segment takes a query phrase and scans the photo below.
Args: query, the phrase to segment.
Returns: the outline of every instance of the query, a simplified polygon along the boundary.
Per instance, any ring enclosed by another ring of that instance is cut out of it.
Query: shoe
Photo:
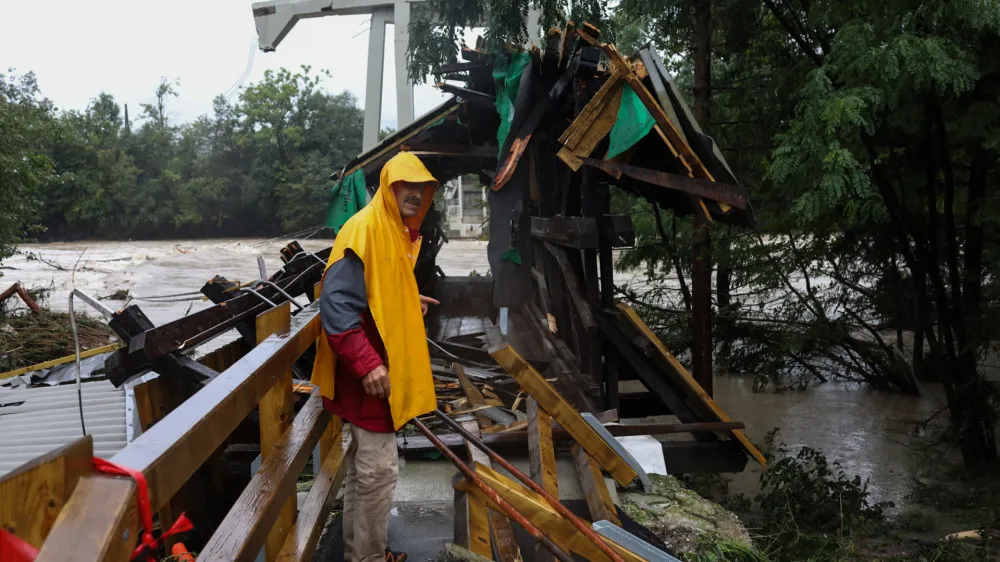
[[[407,559],[407,554],[403,552],[393,552],[387,547],[385,550],[385,562],[405,562]]]

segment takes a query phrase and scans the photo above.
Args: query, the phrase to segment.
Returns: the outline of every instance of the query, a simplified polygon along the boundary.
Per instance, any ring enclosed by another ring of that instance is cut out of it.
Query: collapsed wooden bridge
[[[491,277],[445,277],[434,262],[446,239],[433,212],[422,229],[425,240],[415,271],[422,291],[444,303],[426,321],[442,405],[455,393],[477,412],[465,425],[507,456],[531,455],[534,476],[544,481],[557,449],[571,443],[594,519],[616,520],[614,507],[602,493],[602,469],[626,486],[635,474],[579,414],[590,412],[603,422],[654,415],[674,416],[677,420],[645,425],[607,425],[608,433],[652,435],[690,434],[691,440],[663,440],[666,467],[671,473],[741,471],[750,457],[764,465],[762,455],[632,309],[614,299],[612,250],[635,244],[631,217],[611,215],[609,189],[612,184],[677,212],[745,226],[754,224],[746,190],[739,186],[709,137],[702,135],[654,51],[647,48],[627,58],[599,40],[596,28],[551,33],[547,50],[490,57],[476,50],[464,50],[465,61],[439,70],[441,76],[466,85],[441,84],[456,97],[350,162],[338,178],[374,188],[382,165],[401,150],[415,151],[442,182],[473,172],[489,186]],[[128,560],[142,529],[164,531],[185,511],[196,523],[191,542],[199,547],[199,560],[247,560],[264,548],[268,560],[310,560],[343,477],[343,459],[351,444],[340,420],[326,413],[308,380],[320,330],[315,296],[329,250],[311,254],[294,241],[282,250],[283,269],[247,286],[217,276],[200,290],[217,306],[157,327],[134,305],[118,311],[109,323],[125,344],[106,361],[106,375],[116,386],[133,385],[142,434],[109,461],[144,476],[155,523],[139,519],[135,480],[111,477],[94,471],[92,443],[87,436],[0,478],[0,528],[39,550],[36,560]],[[508,520],[466,483],[456,482],[463,530],[455,539],[474,551],[501,560],[518,559]],[[532,513],[562,549],[593,559],[608,559],[516,483],[492,480],[510,502]],[[439,437],[448,447],[489,467],[464,437],[450,432]],[[296,481],[310,460],[316,478],[301,508],[295,504]],[[239,338],[195,360],[197,347],[234,329]],[[427,437],[407,436],[404,454],[419,454],[435,447]],[[488,397],[475,382],[484,366],[504,369],[511,377],[489,375]],[[261,465],[252,476],[250,465],[259,454]],[[645,559],[626,549],[625,559]]]

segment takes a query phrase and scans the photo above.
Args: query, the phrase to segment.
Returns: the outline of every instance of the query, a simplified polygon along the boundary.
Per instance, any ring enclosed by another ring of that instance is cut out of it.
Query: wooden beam
[[[571,446],[571,453],[581,486],[585,495],[592,521],[607,520],[620,527],[621,523],[617,515],[616,509],[599,467],[579,444],[575,443]]]
[[[608,95],[605,99],[598,101],[596,117],[584,128],[580,137],[572,136],[569,141],[579,138],[577,142],[572,144],[568,142],[556,155],[575,172],[583,165],[582,159],[590,156],[599,144],[609,133],[616,123],[624,88],[619,84]],[[591,104],[598,99],[596,94],[592,99]],[[613,81],[614,77],[607,81]]]
[[[491,510],[483,516],[489,519],[485,535],[487,547],[485,556],[489,556],[489,527],[492,527],[496,540],[496,548],[500,562],[520,562],[522,558],[511,521],[502,511]],[[475,462],[491,467],[491,460],[487,454],[464,439],[468,457]],[[472,532],[473,524],[479,525],[477,521],[471,521],[471,514],[468,523],[470,529],[469,536],[470,546],[465,546],[476,553],[483,554],[476,549],[475,544],[483,540],[476,534]],[[476,422],[464,422],[463,427],[469,432],[482,437],[480,429]],[[472,507],[479,507],[470,505],[470,515]]]
[[[527,401],[529,465],[530,475],[532,479],[555,497],[559,498],[558,479],[555,463],[555,456],[552,438],[552,421],[550,416],[538,406],[537,400],[529,396]],[[535,544],[535,559],[539,562],[553,562],[554,556],[540,544]]]
[[[294,497],[298,477],[332,416],[324,410],[321,396],[317,393],[310,397],[288,429],[275,446],[273,454],[263,462],[257,473],[199,555],[200,561],[253,561],[266,541],[273,522],[278,518],[287,498]]]
[[[454,543],[480,556],[492,560],[493,558],[487,513],[487,505],[480,495],[471,493],[462,486],[467,482],[458,475],[453,483],[455,487],[454,512]]]
[[[68,502],[59,514],[49,538],[40,548],[36,562],[63,562],[69,560],[92,561],[128,561],[137,542],[138,515],[134,484],[132,480],[100,476],[87,476],[80,479]]]
[[[274,448],[284,432],[289,428],[294,414],[294,406],[295,398],[292,389],[292,372],[290,363],[288,369],[279,376],[274,386],[268,391],[259,404],[259,420],[262,461],[266,461],[274,452]],[[285,542],[285,536],[294,524],[296,515],[296,497],[291,497],[285,503],[273,527],[268,534],[265,548],[267,561],[272,562],[277,559],[278,554]],[[261,343],[268,337],[275,334],[287,334],[290,329],[291,318],[290,303],[286,302],[257,316],[255,321],[257,344]]]
[[[603,552],[549,505],[545,499],[510,479],[482,465],[476,464],[475,471],[485,483],[541,530],[555,543],[565,550],[580,556],[586,560],[593,562],[606,562],[610,560]],[[642,562],[641,558],[609,542],[613,549],[628,562]],[[486,498],[480,491],[479,496]],[[485,499],[489,505],[491,500]]]
[[[690,423],[704,421],[687,402],[684,390],[677,382],[665,375],[664,370],[660,368],[641,352],[636,345],[621,329],[615,317],[610,315],[603,315],[598,318],[598,324],[604,336],[611,345],[611,349],[619,356],[623,363],[631,367],[646,388],[668,408],[670,413],[685,423]],[[715,436],[703,434],[699,437],[715,440]]]
[[[93,440],[89,435],[25,463],[0,479],[0,527],[37,548],[43,544],[57,518],[76,486],[79,479],[92,472]]]
[[[456,362],[451,365],[465,394],[470,407],[474,408],[485,404],[485,400],[479,389],[472,384],[465,373],[464,368],[461,364]],[[480,412],[476,412],[475,415],[478,425],[476,428],[477,433],[480,428],[484,429],[493,425],[492,421]],[[469,446],[473,449],[476,448]]]
[[[544,245],[547,251],[554,257],[565,280],[569,295],[576,306],[576,311],[585,330],[589,332],[596,330],[596,323],[593,312],[585,296],[567,255],[566,250],[549,242],[545,242]]]
[[[277,558],[279,562],[296,562],[313,560],[319,539],[325,526],[337,492],[341,488],[346,473],[347,465],[344,461],[355,446],[348,431],[346,453],[338,449],[325,456],[321,469],[319,470],[299,512],[298,517]],[[342,424],[338,424],[336,438],[340,441]],[[340,419],[335,418],[328,426],[327,431]]]
[[[633,327],[641,333],[643,337],[652,344],[660,356],[671,368],[672,373],[681,384],[721,422],[731,422],[730,418],[714,400],[706,392],[652,331],[632,308],[623,303],[618,303],[618,308]],[[767,463],[766,458],[746,436],[742,429],[731,429],[731,434],[762,467],[766,467]]]
[[[744,428],[743,422],[700,422],[687,424],[649,424],[627,425],[606,425],[606,429],[614,436],[689,434],[694,432],[725,431]],[[483,433],[482,441],[495,450],[521,455],[527,454],[528,440],[527,431],[516,431],[490,432]],[[406,452],[411,453],[421,453],[437,450],[424,436],[411,436],[406,439]],[[459,450],[465,447],[464,439],[458,434],[449,433],[437,435],[449,448]],[[572,436],[557,424],[553,424],[552,435],[553,441],[563,442],[572,440]],[[402,449],[403,445],[403,438],[399,437],[398,442]],[[627,399],[633,395],[625,395]]]
[[[595,432],[572,406],[562,398],[546,380],[509,345],[504,345],[489,350],[492,356],[538,403],[541,407],[564,427],[600,464],[610,474],[623,486],[627,486],[638,474]]]
[[[109,378],[116,384],[121,384],[132,374],[147,366],[152,362],[173,352],[192,348],[241,322],[248,320],[271,307],[254,295],[244,294],[224,303],[163,325],[149,328],[130,339],[128,347],[118,350],[108,361]],[[294,297],[310,288],[323,271],[323,264],[309,258],[310,265],[301,273],[291,278],[283,279],[277,284]],[[259,289],[259,293],[274,302],[285,302],[285,298],[270,287],[264,286]]]
[[[552,435],[552,418],[541,408],[533,397],[529,397],[527,403],[528,426],[527,431],[529,454],[530,477],[555,497],[559,497],[559,489]]]
[[[554,243],[579,249],[596,249],[598,245],[598,226],[595,218],[583,217],[531,217],[531,233],[532,237]]]

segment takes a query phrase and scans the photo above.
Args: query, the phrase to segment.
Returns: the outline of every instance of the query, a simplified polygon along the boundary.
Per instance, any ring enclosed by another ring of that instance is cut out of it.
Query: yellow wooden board
[[[565,429],[620,485],[627,486],[637,475],[636,471],[595,432],[574,407],[570,404],[521,356],[511,347],[505,344],[491,349],[490,354],[538,403],[541,407]]]
[[[93,444],[92,436],[86,436],[26,463],[0,478],[0,528],[4,529],[37,548],[43,544],[61,511],[75,488],[80,477],[92,473]]]
[[[624,315],[645,337],[651,341],[661,355],[673,368],[673,373],[678,381],[685,387],[709,410],[722,422],[731,422],[730,418],[666,347],[631,307],[624,303],[619,302],[617,305]],[[748,453],[764,468],[767,464],[766,458],[747,437],[743,431],[734,429],[731,433],[743,446]]]
[[[551,540],[562,549],[580,556],[589,561],[610,562],[609,557],[560,514],[543,498],[519,484],[483,465],[475,464],[475,471],[485,483],[544,533]],[[626,562],[642,562],[642,558],[610,541],[606,541]],[[482,493],[472,485],[468,486],[474,493]],[[493,504],[487,497],[486,502]]]
[[[292,388],[292,372],[290,368],[278,376],[276,382],[259,403],[259,418],[261,442],[261,457],[266,460],[272,453],[277,442],[290,425],[294,414],[295,397]],[[267,562],[275,562],[296,519],[296,501],[294,497],[287,501],[267,538],[265,549]],[[289,332],[291,322],[290,303],[286,302],[256,316],[256,336],[258,345],[272,335]]]

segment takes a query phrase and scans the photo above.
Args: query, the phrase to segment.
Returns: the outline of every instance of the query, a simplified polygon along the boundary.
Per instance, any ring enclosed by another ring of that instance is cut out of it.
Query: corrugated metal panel
[[[77,393],[75,384],[35,388],[0,388],[0,475],[5,474],[29,460],[78,439],[81,435]],[[126,446],[126,397],[124,388],[117,389],[108,381],[83,382],[82,389],[84,417],[87,431],[94,437],[95,456],[109,458]]]

